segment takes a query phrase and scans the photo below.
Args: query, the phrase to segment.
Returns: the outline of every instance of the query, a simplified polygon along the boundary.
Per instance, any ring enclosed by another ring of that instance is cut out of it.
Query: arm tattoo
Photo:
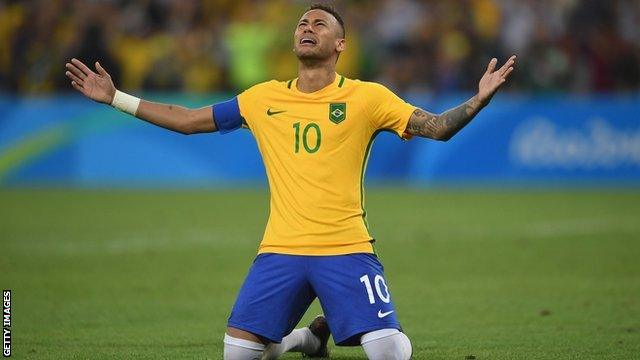
[[[444,141],[448,140],[470,122],[483,107],[484,105],[474,96],[466,102],[439,115],[427,112],[417,108],[412,115],[407,126],[406,132],[412,135]]]

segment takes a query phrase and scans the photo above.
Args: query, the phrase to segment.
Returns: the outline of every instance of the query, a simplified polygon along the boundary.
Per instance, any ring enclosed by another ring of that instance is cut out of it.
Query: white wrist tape
[[[121,111],[129,114],[135,116],[139,106],[141,99],[120,91],[116,90],[111,106]]]

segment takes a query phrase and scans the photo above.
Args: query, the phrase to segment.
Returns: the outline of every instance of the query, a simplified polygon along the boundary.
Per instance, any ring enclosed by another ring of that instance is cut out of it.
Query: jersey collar
[[[334,80],[332,83],[321,89],[311,93],[305,93],[298,90],[297,85],[298,78],[291,80],[287,83],[287,87],[295,93],[303,96],[314,97],[320,96],[334,89],[340,88],[344,85],[345,77],[337,73],[336,72]]]

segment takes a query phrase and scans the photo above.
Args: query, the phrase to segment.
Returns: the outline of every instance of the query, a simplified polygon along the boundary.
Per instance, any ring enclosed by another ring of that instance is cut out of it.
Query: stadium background
[[[339,72],[349,77],[381,82],[414,104],[439,113],[471,95],[489,59],[518,54],[518,64],[511,80],[474,122],[447,144],[417,139],[404,143],[390,135],[381,135],[374,145],[368,172],[367,209],[396,302],[419,359],[430,358],[634,358],[640,350],[640,223],[640,2],[636,0],[599,1],[461,0],[457,1],[376,0],[335,2],[346,19],[348,49],[339,61]],[[219,358],[225,318],[259,241],[267,215],[268,193],[259,155],[249,132],[184,137],[142,123],[72,92],[64,74],[64,63],[73,56],[90,63],[99,59],[122,90],[156,101],[202,106],[226,99],[255,83],[272,78],[286,80],[296,76],[296,60],[291,51],[291,31],[308,1],[171,1],[106,1],[0,1],[0,279],[2,287],[14,289],[14,356],[21,358],[125,358]],[[335,356],[346,359],[361,356],[360,349],[338,349]],[[316,303],[309,315],[321,311]]]

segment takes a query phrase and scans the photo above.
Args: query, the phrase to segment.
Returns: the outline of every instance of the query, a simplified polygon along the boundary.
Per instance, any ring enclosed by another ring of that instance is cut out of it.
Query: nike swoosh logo
[[[270,116],[271,116],[282,113],[286,112],[286,110],[282,111],[272,111],[272,110],[270,107],[267,111],[267,115]]]
[[[378,316],[379,318],[383,318],[389,315],[395,311],[393,310],[388,312],[384,312],[384,314],[380,309],[378,312]]]

